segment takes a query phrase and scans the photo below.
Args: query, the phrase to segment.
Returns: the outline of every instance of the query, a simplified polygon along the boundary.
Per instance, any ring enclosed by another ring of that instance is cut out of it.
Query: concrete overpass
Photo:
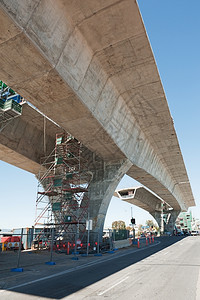
[[[44,116],[36,110],[26,103],[23,103],[23,112],[21,116],[14,119],[6,125],[4,129],[0,133],[0,159],[8,163],[34,174],[38,174],[41,167],[40,162],[41,158],[45,156],[45,152],[50,153],[54,149],[55,145],[55,136],[57,132],[61,131],[61,128],[52,122],[46,119],[46,127],[45,140],[44,137]]]
[[[173,208],[171,207],[161,199],[154,194],[149,191],[144,187],[140,186],[138,187],[134,187],[126,188],[118,190],[115,191],[114,196],[120,198],[121,200],[137,206],[145,210],[151,214],[155,219],[156,220],[161,231],[162,232],[164,231],[173,232],[175,224],[176,219],[178,215],[178,212],[173,210]],[[167,219],[165,223],[162,216],[163,214],[167,215]]]
[[[75,1],[70,2],[37,0],[33,1],[22,0],[17,2],[10,0],[0,0],[0,15],[1,29],[0,52],[1,57],[0,66],[0,78],[39,109],[45,114],[78,139],[97,157],[101,157],[102,162],[100,169],[96,168],[91,195],[94,200],[91,205],[91,215],[94,220],[95,230],[102,227],[109,202],[118,183],[124,174],[129,175],[149,188],[173,207],[175,211],[186,210],[190,206],[195,205],[187,174],[166,99],[149,42],[136,1],[130,0],[120,0],[99,1],[95,0]],[[38,164],[41,153],[36,146],[31,148],[37,153],[32,155]],[[12,144],[11,149],[18,152],[23,151]],[[23,162],[23,158],[21,167],[27,169]],[[34,173],[37,168],[28,169]],[[12,163],[17,164],[14,158]]]

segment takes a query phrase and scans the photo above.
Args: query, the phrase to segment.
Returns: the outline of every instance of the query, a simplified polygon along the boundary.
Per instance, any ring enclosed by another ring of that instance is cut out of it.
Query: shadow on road
[[[27,294],[27,300],[29,295],[33,295],[39,297],[49,298],[56,299],[60,299],[83,289],[109,276],[150,256],[175,243],[184,238],[182,237],[171,236],[173,237],[163,237],[157,238],[158,244],[153,247],[145,247],[140,249],[136,249],[132,253],[129,248],[128,250],[123,250],[111,255],[107,261],[101,261],[100,263],[85,267],[78,270],[75,270],[69,273],[53,277],[43,281],[39,280],[37,282],[27,285],[13,289],[12,288],[12,292]],[[95,259],[98,260],[98,257]],[[125,255],[123,254],[128,253]]]

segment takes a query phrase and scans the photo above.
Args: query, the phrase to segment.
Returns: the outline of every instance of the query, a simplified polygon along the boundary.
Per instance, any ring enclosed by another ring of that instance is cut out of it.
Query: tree
[[[141,224],[139,224],[138,227],[138,231],[142,231],[142,229],[143,225]]]
[[[142,229],[143,225],[141,224],[139,224],[138,227],[138,235],[140,236],[143,232],[143,227]]]
[[[158,233],[159,229],[159,228],[156,223],[155,223],[151,220],[147,220],[146,222],[146,226],[148,226],[155,231],[157,231]]]
[[[132,226],[128,226],[127,225],[126,230],[132,231],[133,229],[133,227]]]
[[[154,227],[154,224],[152,220],[147,220],[146,222],[146,226],[147,226],[151,227],[149,228]]]
[[[112,222],[112,229],[118,230],[121,229],[126,229],[126,226],[124,221],[120,220],[118,221],[116,221]]]

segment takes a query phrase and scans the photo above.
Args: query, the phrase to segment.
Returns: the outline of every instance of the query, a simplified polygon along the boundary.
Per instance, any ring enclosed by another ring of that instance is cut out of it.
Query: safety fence
[[[31,234],[31,248],[24,251],[26,241],[30,239],[30,233],[24,232],[24,229],[21,229],[20,235],[16,233],[9,237],[1,238],[1,243],[2,251],[8,253],[10,258],[10,263],[12,263],[11,271],[16,272],[22,272],[25,265],[46,263],[44,264],[54,265],[59,256],[65,261],[67,256],[73,260],[78,260],[82,256],[94,255],[95,256],[100,256],[104,253],[113,253],[116,246],[116,241],[113,240],[112,232],[110,232],[110,236],[108,236],[102,240],[99,233],[94,233],[87,230],[84,236],[80,240],[78,232],[73,232],[69,233],[63,232],[57,232],[55,228],[53,227],[46,229],[41,229],[36,232],[34,230]],[[154,236],[149,235],[145,238],[138,238],[134,240],[130,239],[127,239],[129,245],[133,244],[136,248],[141,248],[153,243],[154,243]],[[33,255],[31,260],[28,253],[37,255]],[[15,251],[15,255],[10,255]],[[59,254],[65,254],[66,256],[63,256]],[[124,241],[117,241],[118,243]]]
[[[54,261],[55,255],[58,259],[58,254],[62,254],[69,255],[71,259],[77,260],[81,256],[86,256],[90,255],[101,256],[103,253],[108,252],[113,250],[113,243],[109,240],[104,240],[100,242],[100,237],[99,233],[94,234],[86,230],[85,236],[83,236],[80,240],[78,232],[64,233],[66,232],[57,232],[55,228],[51,228],[47,229],[42,229],[37,232],[32,231],[31,241],[30,245],[31,245],[30,249],[24,250],[25,246],[25,242],[29,237],[29,233],[24,233],[22,228],[20,235],[16,233],[9,237],[1,238],[1,248],[2,252],[6,252],[11,259],[15,268],[11,268],[11,271],[16,272],[22,272],[24,268],[20,267],[24,264],[24,258],[27,264],[28,259],[26,253],[34,253],[38,254],[36,260],[37,263],[42,263],[45,258],[45,263],[52,265],[56,263]],[[10,256],[12,252],[16,252],[15,255]],[[33,259],[33,254],[31,258]]]

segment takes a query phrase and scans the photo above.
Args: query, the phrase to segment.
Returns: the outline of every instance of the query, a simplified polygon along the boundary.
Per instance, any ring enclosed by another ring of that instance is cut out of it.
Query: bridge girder
[[[168,202],[175,209],[187,210],[188,207],[194,205],[194,200],[169,110],[150,45],[146,33],[136,2],[129,0],[121,1],[111,0],[107,2],[91,1],[87,0],[83,3],[79,1],[72,2],[54,1],[29,1],[23,0],[18,3],[11,0],[0,0],[1,31],[0,52],[1,58],[0,78],[74,136],[93,152],[100,156],[107,162],[128,159],[133,166],[126,173],[144,184]]]

